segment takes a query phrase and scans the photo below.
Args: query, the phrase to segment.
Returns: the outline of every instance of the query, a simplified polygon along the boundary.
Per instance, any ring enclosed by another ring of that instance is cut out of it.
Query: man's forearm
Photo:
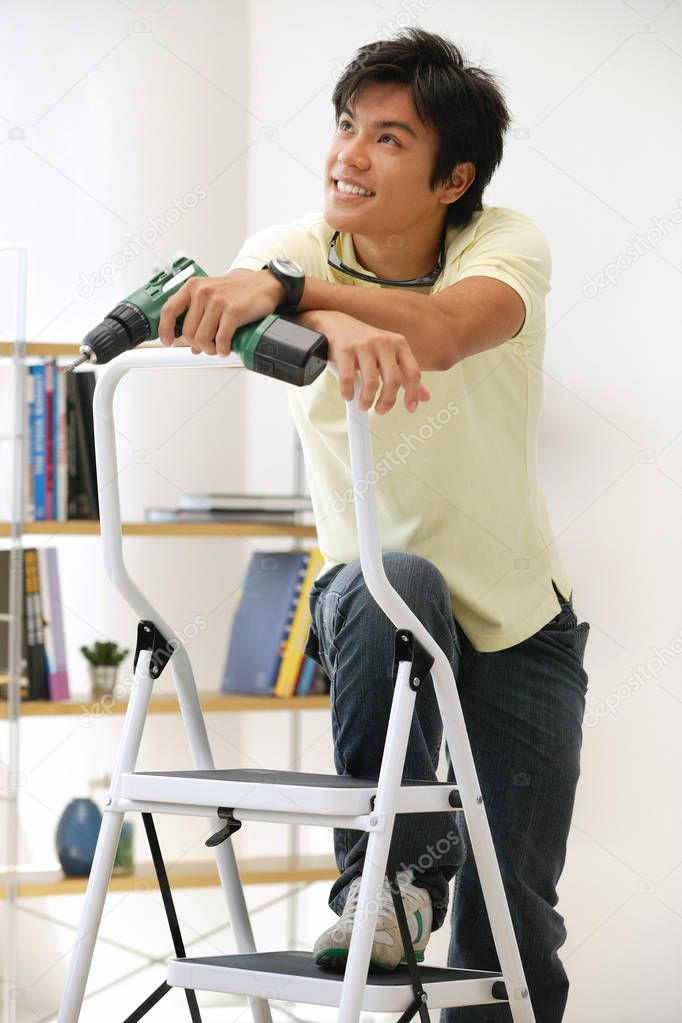
[[[298,307],[302,323],[316,328],[315,311],[340,311],[378,328],[401,334],[405,337],[422,371],[442,371],[452,364],[452,329],[441,311],[434,307],[428,295],[409,293],[400,288],[356,287],[327,282],[307,276],[303,297]]]

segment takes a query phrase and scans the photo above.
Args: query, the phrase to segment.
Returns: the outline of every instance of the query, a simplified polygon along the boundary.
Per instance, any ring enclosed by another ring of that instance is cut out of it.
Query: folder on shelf
[[[221,686],[223,692],[249,693],[271,695],[275,686],[284,650],[308,564],[310,552],[298,550],[285,552],[255,551],[252,556],[238,595]]]

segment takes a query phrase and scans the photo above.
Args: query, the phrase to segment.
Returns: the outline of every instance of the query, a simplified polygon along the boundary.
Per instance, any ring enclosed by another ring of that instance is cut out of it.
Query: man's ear
[[[450,176],[447,185],[444,186],[441,195],[441,202],[449,205],[461,197],[475,180],[476,172],[476,168],[474,163],[470,161],[457,163]]]

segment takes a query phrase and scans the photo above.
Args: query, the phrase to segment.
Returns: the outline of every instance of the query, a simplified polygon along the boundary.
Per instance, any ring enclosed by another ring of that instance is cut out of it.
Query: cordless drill
[[[192,276],[207,276],[204,270],[193,260],[183,257],[173,262],[171,270],[157,273],[149,282],[122,301],[92,330],[85,337],[80,347],[81,356],[66,370],[71,371],[84,362],[104,364],[145,341],[158,338],[159,319],[164,302]],[[277,314],[270,314],[261,320],[239,326],[232,337],[231,350],[239,354],[246,368],[298,386],[308,385],[325,369],[329,345],[325,335]],[[176,320],[174,335],[178,338],[182,333],[186,310]]]

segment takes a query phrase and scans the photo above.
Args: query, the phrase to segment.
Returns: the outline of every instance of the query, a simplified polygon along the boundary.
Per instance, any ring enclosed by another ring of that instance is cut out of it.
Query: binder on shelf
[[[309,551],[296,550],[284,552],[254,551],[238,592],[221,686],[223,692],[248,693],[271,695],[275,686],[283,653],[309,559]]]
[[[324,562],[324,557],[317,548],[310,552],[306,573],[301,588],[297,605],[290,630],[275,687],[275,695],[285,697],[295,695],[299,674],[303,667],[303,661],[309,660],[303,656],[311,620],[308,598],[312,584]]]

